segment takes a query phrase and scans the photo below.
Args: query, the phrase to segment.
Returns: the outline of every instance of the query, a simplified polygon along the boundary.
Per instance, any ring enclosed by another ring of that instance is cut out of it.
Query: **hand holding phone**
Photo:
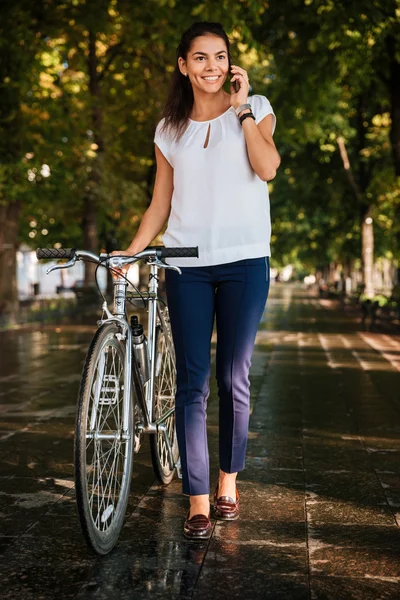
[[[248,76],[245,70],[241,68],[236,66],[230,65],[230,73],[233,77],[237,77],[231,84],[235,93],[237,93],[243,88],[243,92],[246,87],[246,81],[248,85]],[[242,86],[243,82],[245,84]]]
[[[231,93],[231,105],[235,108],[247,102],[249,90],[249,86],[248,75],[246,71],[242,68],[238,66],[234,65],[230,65],[230,72],[233,82],[231,79],[230,95]]]

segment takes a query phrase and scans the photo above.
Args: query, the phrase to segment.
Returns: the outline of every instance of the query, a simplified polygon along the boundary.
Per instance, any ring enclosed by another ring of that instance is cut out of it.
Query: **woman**
[[[209,539],[211,532],[209,493],[209,466],[206,427],[206,406],[209,393],[210,348],[214,317],[216,315],[217,337],[216,367],[220,408],[219,431],[220,472],[214,496],[215,517],[228,520],[237,519],[239,512],[239,496],[236,486],[236,474],[244,468],[248,432],[250,392],[248,376],[256,333],[265,305],[269,289],[270,219],[267,181],[272,180],[281,161],[272,138],[276,118],[268,99],[258,95],[248,97],[249,85],[247,73],[243,68],[230,64],[229,39],[219,23],[199,22],[192,25],[183,35],[177,50],[177,62],[164,112],[155,134],[157,172],[152,202],[144,216],[137,234],[127,250],[116,254],[132,255],[144,249],[161,230],[168,217],[168,227],[163,237],[164,246],[199,246],[199,259],[169,259],[167,263],[180,266],[182,275],[172,270],[166,271],[166,289],[177,362],[176,422],[183,476],[183,493],[190,496],[190,509],[184,524],[184,536],[193,539]],[[229,76],[231,85],[229,95],[222,87]]]

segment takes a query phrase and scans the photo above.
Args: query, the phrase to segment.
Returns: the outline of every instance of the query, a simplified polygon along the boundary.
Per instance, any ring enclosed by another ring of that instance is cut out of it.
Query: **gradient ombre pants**
[[[209,462],[206,423],[206,410],[209,393],[210,361],[210,346],[215,314],[217,331],[216,372],[219,400],[219,449],[220,469],[228,473],[244,470],[248,434],[250,395],[249,371],[256,333],[265,307],[269,289],[269,257],[242,260],[226,264],[203,267],[182,267],[182,275],[172,270],[166,270],[166,287],[173,339],[176,353],[177,365],[176,425],[183,477],[183,493],[191,495],[209,494]]]

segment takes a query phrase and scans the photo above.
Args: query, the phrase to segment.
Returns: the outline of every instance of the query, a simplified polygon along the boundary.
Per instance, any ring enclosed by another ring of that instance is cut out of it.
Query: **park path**
[[[38,599],[201,599],[205,598],[232,599],[398,599],[400,593],[400,336],[384,332],[363,332],[355,319],[338,310],[334,303],[314,297],[301,286],[274,284],[259,331],[251,368],[252,400],[247,466],[238,479],[242,513],[238,522],[215,522],[211,541],[198,543],[185,540],[181,533],[188,500],[180,495],[180,482],[176,480],[165,490],[154,480],[147,443],[142,449],[135,464],[128,516],[119,544],[109,556],[98,558],[89,553],[81,536],[74,503],[72,452],[75,404],[81,366],[92,330],[68,327],[1,333],[0,402],[0,546],[1,598]],[[208,412],[208,424],[212,490],[218,473],[217,440],[218,409],[215,380],[212,376]]]

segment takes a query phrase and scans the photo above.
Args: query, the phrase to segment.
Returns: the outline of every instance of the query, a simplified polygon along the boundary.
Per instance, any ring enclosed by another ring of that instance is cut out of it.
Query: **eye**
[[[219,55],[218,58],[226,59],[225,58],[225,56],[223,55]]]
[[[199,57],[198,56],[196,60],[201,60],[205,57],[200,56]]]

